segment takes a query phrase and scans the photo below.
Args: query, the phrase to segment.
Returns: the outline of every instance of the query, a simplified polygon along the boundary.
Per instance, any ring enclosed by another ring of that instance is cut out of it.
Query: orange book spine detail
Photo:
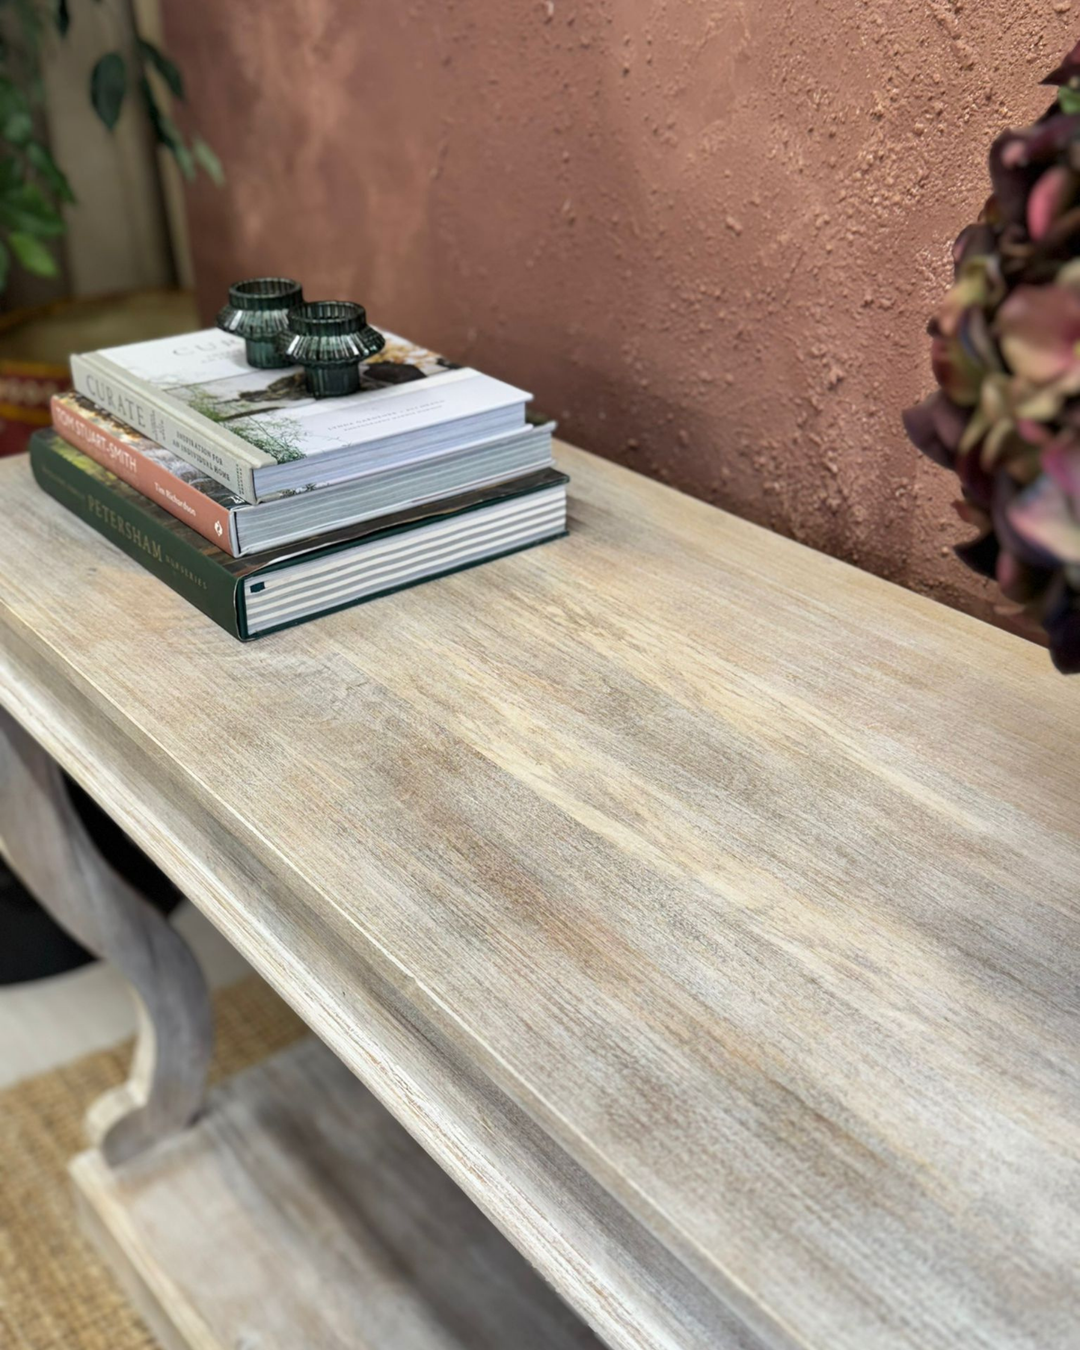
[[[55,395],[51,401],[52,425],[64,439],[204,537],[227,552],[232,552],[229,511],[142,453],[137,447],[116,436],[92,419],[66,405]]]

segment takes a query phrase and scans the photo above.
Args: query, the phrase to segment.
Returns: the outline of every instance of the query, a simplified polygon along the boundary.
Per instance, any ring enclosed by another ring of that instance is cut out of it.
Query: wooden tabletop
[[[1080,684],[1055,675],[1042,650],[574,449],[559,448],[572,482],[570,538],[247,645],[238,644],[34,488],[24,457],[0,464],[0,697],[144,841],[247,952],[277,952],[263,966],[333,1045],[366,1035],[359,1002],[376,986],[533,1122],[725,1311],[713,1345],[846,1350],[1070,1346],[1080,1325]],[[399,1112],[423,1136],[426,1105],[403,1092]],[[462,1162],[443,1121],[446,1166]]]

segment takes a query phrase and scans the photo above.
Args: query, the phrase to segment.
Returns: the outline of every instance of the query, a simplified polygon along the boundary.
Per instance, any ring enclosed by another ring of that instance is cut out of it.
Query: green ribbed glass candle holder
[[[265,369],[286,367],[294,363],[283,352],[288,336],[287,317],[290,310],[303,303],[302,285],[289,278],[274,277],[245,280],[230,286],[229,303],[217,314],[217,328],[244,338],[247,361],[254,367]]]
[[[386,345],[383,335],[367,323],[365,310],[361,305],[347,301],[318,301],[303,303],[290,311],[287,322],[289,334],[284,350],[289,362],[303,366],[309,392],[316,398],[337,397],[355,392],[360,388],[359,363],[378,353]]]

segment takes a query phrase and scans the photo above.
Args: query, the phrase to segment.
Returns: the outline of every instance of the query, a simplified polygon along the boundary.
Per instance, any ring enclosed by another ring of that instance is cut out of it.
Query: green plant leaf
[[[7,281],[10,269],[10,252],[6,246],[0,241],[0,292],[2,292],[6,286]]]
[[[28,162],[39,173],[55,196],[66,202],[75,202],[75,197],[66,176],[57,164],[47,147],[37,141],[31,141],[27,146],[25,151]]]
[[[57,29],[62,37],[66,35],[70,26],[70,14],[68,0],[55,0],[54,17],[54,21]]]
[[[95,65],[91,74],[90,92],[92,105],[103,124],[110,130],[114,128],[119,117],[126,90],[126,67],[122,56],[115,51],[102,56]]]
[[[13,81],[7,78],[0,78],[0,135],[12,145],[21,146],[30,138],[33,128],[33,120],[30,106],[24,93]]]
[[[1063,112],[1070,115],[1080,114],[1080,90],[1073,89],[1067,86],[1061,86],[1058,92],[1058,102]]]
[[[191,151],[178,135],[176,142],[167,142],[170,151],[182,174],[187,181],[193,181],[196,175],[195,162]]]
[[[147,62],[159,73],[172,94],[178,99],[183,100],[185,96],[182,76],[178,67],[153,44],[139,38],[139,49],[143,59]]]
[[[58,274],[58,266],[54,256],[40,239],[28,234],[14,232],[8,235],[8,241],[20,265],[35,276],[52,277]]]
[[[16,156],[10,155],[0,159],[0,198],[24,182],[24,170],[21,162]]]
[[[17,146],[24,146],[31,137],[33,129],[33,122],[30,113],[25,111],[19,111],[11,114],[0,127],[0,134],[10,144]]]
[[[30,106],[21,89],[9,78],[0,76],[0,127],[13,117],[21,113],[30,114]]]
[[[193,156],[175,123],[158,105],[148,80],[144,76],[140,81],[140,87],[146,104],[147,110],[157,141],[170,151],[185,178],[190,181],[195,177],[195,164]]]
[[[64,222],[56,208],[35,183],[22,183],[0,194],[0,225],[7,230],[42,238],[56,237],[64,232]]]
[[[220,187],[224,184],[225,176],[220,160],[211,147],[200,137],[195,137],[192,142],[191,151],[196,163],[202,167],[207,175],[216,186]]]

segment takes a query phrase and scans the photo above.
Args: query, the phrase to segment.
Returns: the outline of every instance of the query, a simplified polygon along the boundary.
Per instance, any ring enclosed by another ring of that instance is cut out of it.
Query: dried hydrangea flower
[[[956,474],[962,496],[957,512],[976,535],[956,548],[957,556],[982,575],[994,578],[1004,594],[1045,630],[1055,664],[1066,673],[1080,672],[1080,47],[1079,43],[1043,82],[1057,87],[1057,100],[1033,126],[1006,131],[995,140],[988,155],[992,191],[979,220],[961,232],[953,248],[955,280],[930,325],[932,369],[939,388],[922,403],[904,414],[904,425],[912,442],[933,461]]]

